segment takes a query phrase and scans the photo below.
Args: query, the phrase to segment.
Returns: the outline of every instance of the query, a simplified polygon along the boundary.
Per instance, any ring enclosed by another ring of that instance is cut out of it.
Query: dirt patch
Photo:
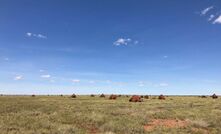
[[[90,128],[89,130],[89,134],[97,134],[98,133],[98,129],[96,128]]]
[[[189,122],[187,121],[172,119],[155,119],[151,121],[151,122],[144,126],[144,129],[147,131],[151,131],[158,127],[173,128],[183,128],[187,126],[188,126]]]
[[[99,132],[98,128],[97,128],[92,125],[86,125],[83,127],[87,129],[87,133],[92,134],[97,134]]]
[[[82,128],[86,129],[88,134],[95,134],[99,133],[99,129],[93,125],[89,124],[85,124],[85,125],[80,124],[79,127]]]

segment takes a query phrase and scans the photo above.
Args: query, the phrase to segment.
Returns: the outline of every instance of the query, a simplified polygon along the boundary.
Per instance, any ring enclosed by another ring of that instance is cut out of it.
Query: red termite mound
[[[141,97],[137,95],[133,95],[129,100],[129,102],[142,102],[142,101]]]
[[[112,100],[113,100],[117,99],[117,95],[110,95],[109,99]]]
[[[165,100],[166,99],[164,95],[161,94],[158,98],[158,99],[163,100]]]

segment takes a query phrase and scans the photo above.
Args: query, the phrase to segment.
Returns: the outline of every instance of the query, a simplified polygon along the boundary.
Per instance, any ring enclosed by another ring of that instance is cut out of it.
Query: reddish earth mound
[[[89,96],[94,97],[96,96],[92,94]]]
[[[77,97],[74,93],[73,95],[72,93],[71,98],[76,98]]]
[[[214,93],[211,97],[214,99],[217,99],[219,97],[215,94]]]
[[[165,96],[164,95],[160,95],[158,98],[158,99],[163,100],[165,100]]]
[[[141,97],[137,95],[133,95],[129,100],[129,102],[142,102],[142,101]]]
[[[144,126],[144,129],[147,131],[151,131],[158,127],[173,128],[183,128],[187,126],[188,126],[189,123],[186,121],[171,119],[155,119],[153,120],[148,124]]]
[[[105,97],[105,95],[103,94],[101,94],[100,97]]]
[[[117,95],[110,95],[109,99],[112,100],[113,100],[117,99]]]

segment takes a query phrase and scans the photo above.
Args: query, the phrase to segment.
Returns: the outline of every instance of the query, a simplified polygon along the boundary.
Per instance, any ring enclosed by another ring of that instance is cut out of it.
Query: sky
[[[178,95],[221,94],[221,0],[138,0],[64,0],[0,0],[0,94],[98,94],[102,93],[111,94],[157,94]]]

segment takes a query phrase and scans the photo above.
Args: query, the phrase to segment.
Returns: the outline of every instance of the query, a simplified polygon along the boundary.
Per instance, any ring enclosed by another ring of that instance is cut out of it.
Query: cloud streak
[[[212,13],[209,14],[207,13],[214,9],[215,10],[214,6],[210,6],[206,8],[199,13],[201,14],[199,15],[204,16],[208,14],[208,19],[207,20],[213,24],[221,24],[221,15],[219,10],[219,12],[215,11]]]
[[[48,78],[52,77],[48,74],[44,75],[41,75],[41,78]]]
[[[208,7],[201,11],[201,15],[206,15],[206,14],[215,7],[211,6],[209,7]]]
[[[170,85],[167,83],[158,83],[160,84],[156,84],[155,87],[168,87]]]
[[[23,76],[22,75],[18,75],[14,77],[14,80],[19,81],[17,80],[22,80],[23,78]]]
[[[129,44],[134,44],[135,45],[139,43],[139,41],[135,40],[134,41],[130,38],[118,38],[113,44],[116,46],[127,46]]]
[[[124,39],[126,38],[121,38],[117,39],[113,44],[116,46],[127,45],[129,45],[127,44],[131,42],[131,39],[130,38]]]
[[[211,14],[208,19],[208,21],[214,20],[212,19],[216,16],[215,15]]]
[[[33,37],[43,39],[47,39],[47,36],[46,36],[42,34],[37,34],[29,32],[27,32],[26,35],[28,37]]]
[[[166,55],[162,57],[165,59],[167,59],[169,57]]]

